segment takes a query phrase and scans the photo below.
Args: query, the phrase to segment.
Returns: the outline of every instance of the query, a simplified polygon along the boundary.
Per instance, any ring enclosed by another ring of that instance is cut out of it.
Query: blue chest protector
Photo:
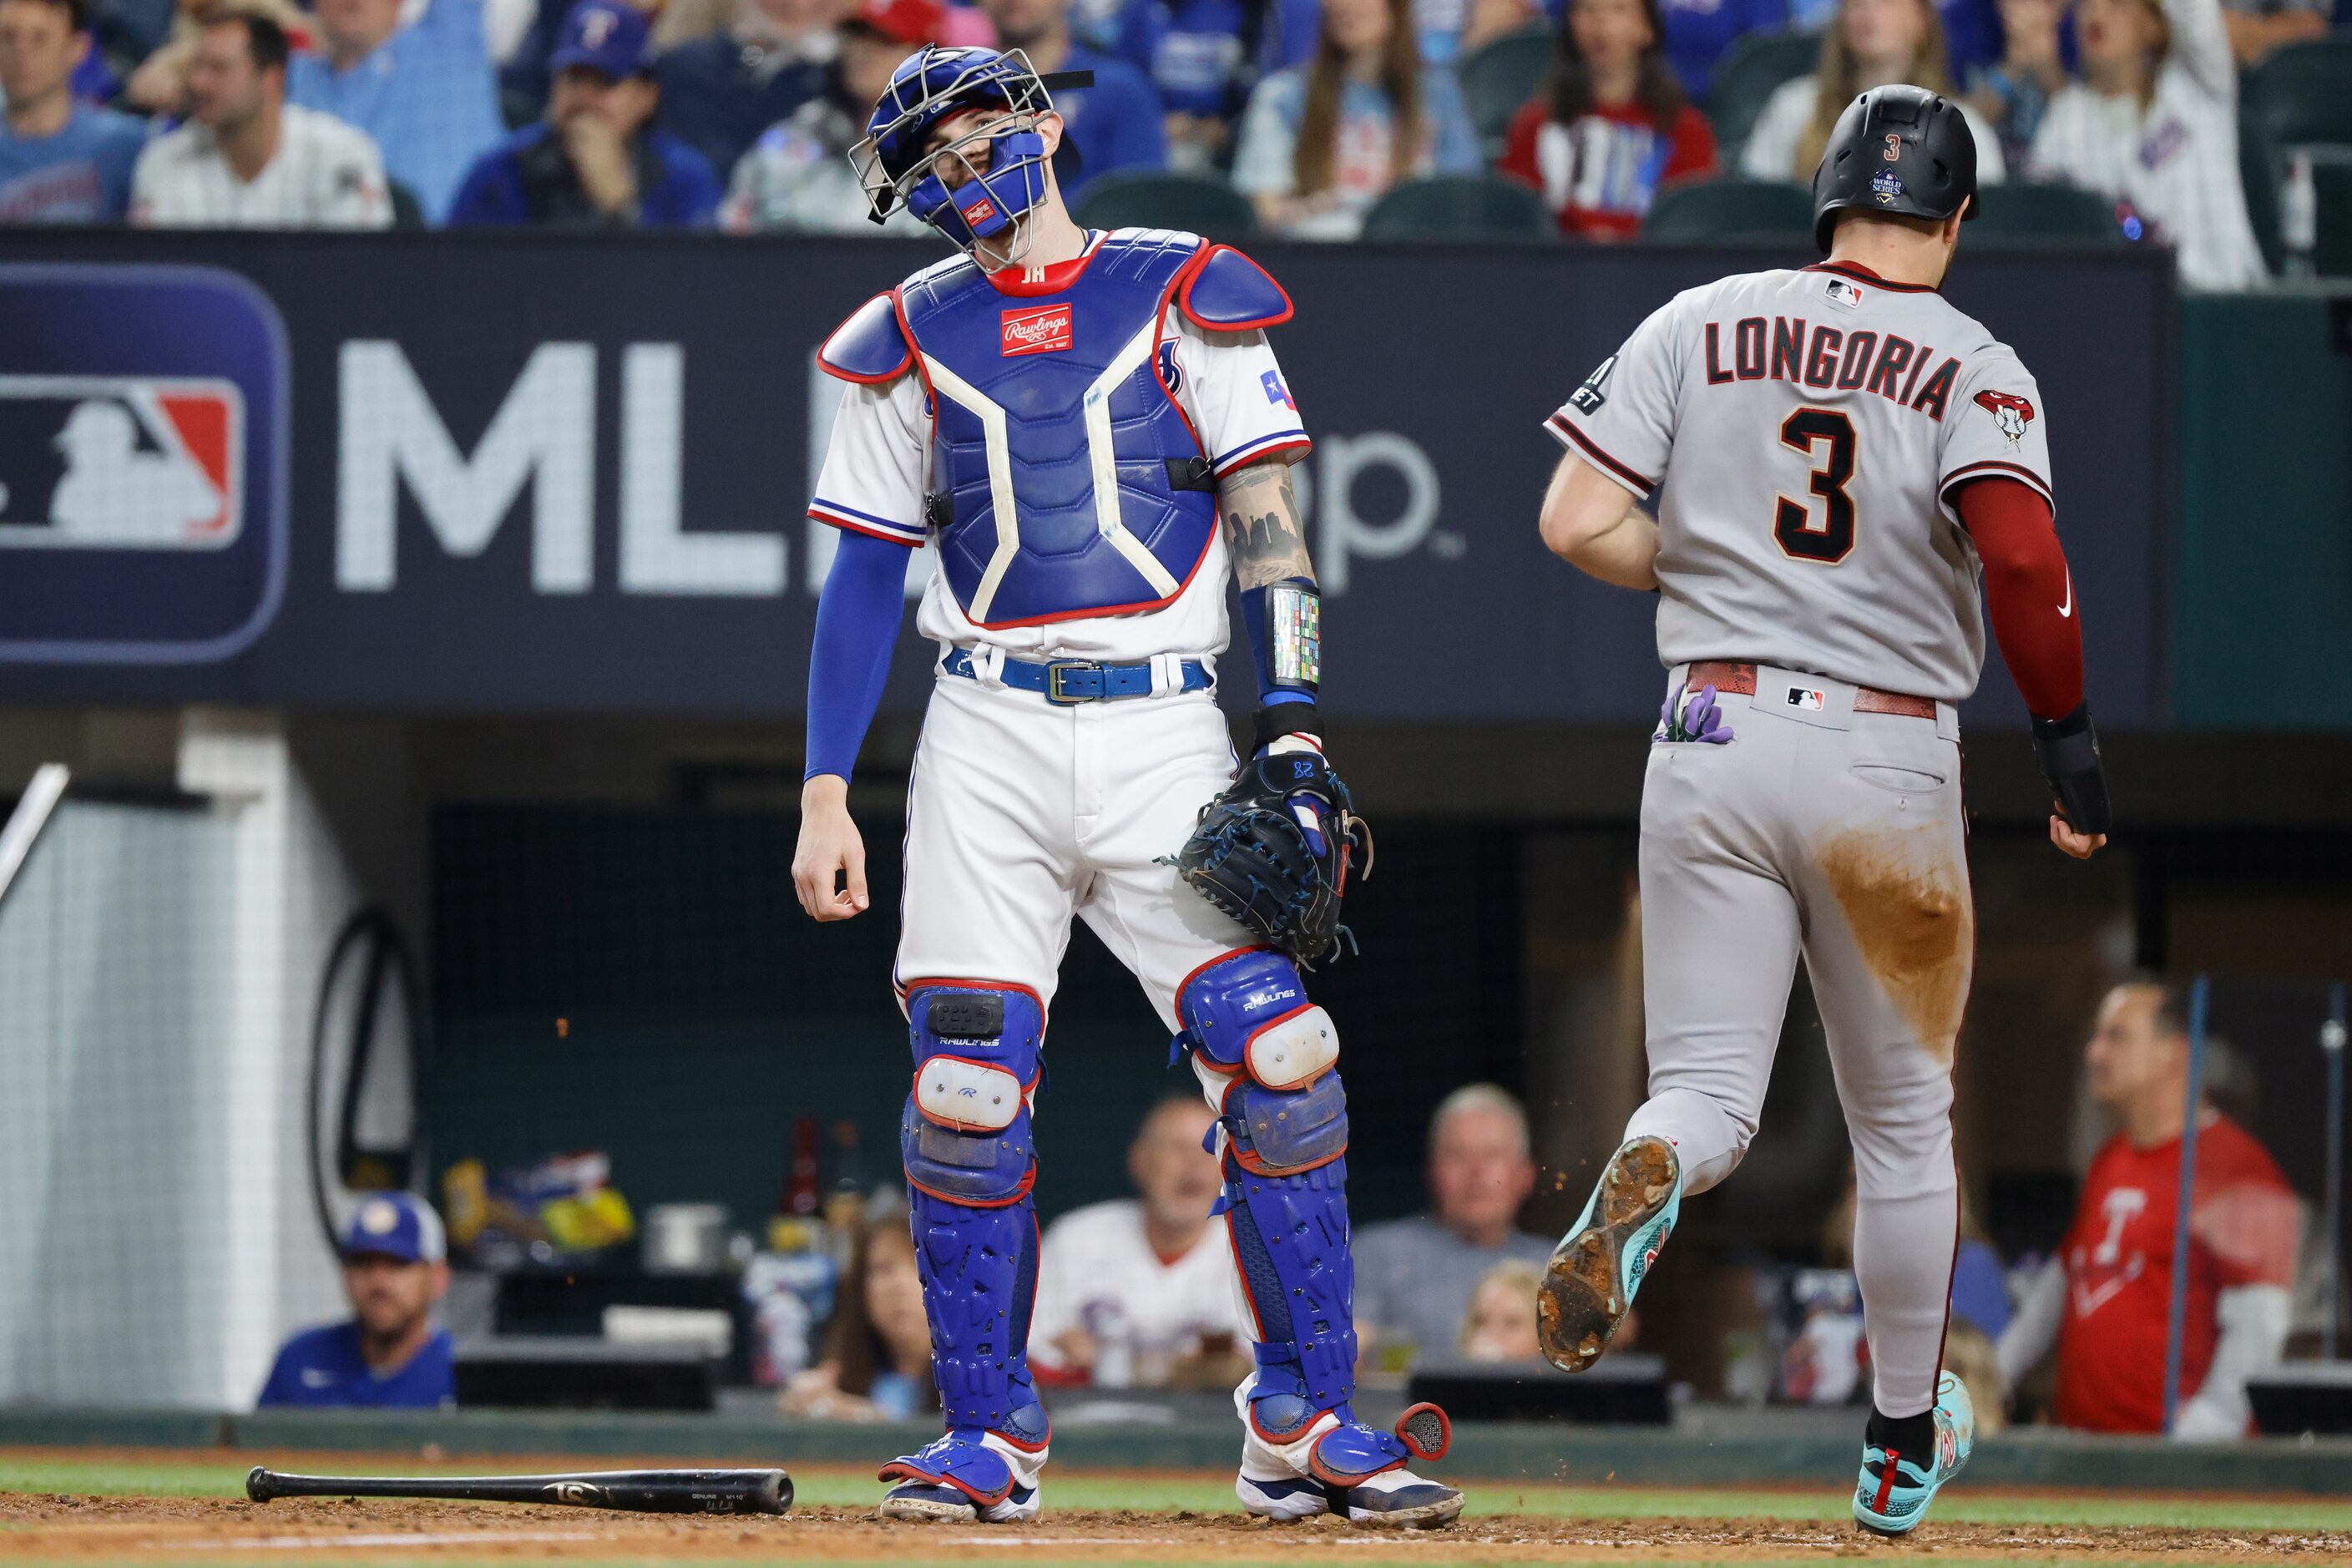
[[[995,628],[1157,606],[1173,600],[1203,558],[1217,523],[1213,482],[1199,440],[1162,380],[1158,344],[1175,288],[1205,243],[1191,235],[1150,231],[1107,236],[1071,286],[1057,294],[1011,296],[999,291],[971,261],[961,258],[915,276],[899,291],[900,308],[934,404],[931,513],[944,574],[966,616]]]

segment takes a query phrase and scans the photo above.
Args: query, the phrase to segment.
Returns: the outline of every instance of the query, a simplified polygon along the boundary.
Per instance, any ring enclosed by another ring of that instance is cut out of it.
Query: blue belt
[[[1026,661],[1007,657],[1002,662],[999,677],[1005,686],[1039,693],[1049,702],[1060,705],[1151,696],[1154,671],[1150,661],[1119,664],[1081,660]],[[950,649],[939,667],[948,674],[976,680],[982,679],[969,650]],[[1203,690],[1211,686],[1210,671],[1201,661],[1188,659],[1181,663],[1181,692]]]

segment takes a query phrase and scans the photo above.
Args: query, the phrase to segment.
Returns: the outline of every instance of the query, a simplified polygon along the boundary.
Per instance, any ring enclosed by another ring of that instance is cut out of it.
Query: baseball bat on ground
[[[793,1500],[793,1488],[785,1470],[773,1468],[647,1470],[481,1477],[391,1476],[319,1476],[280,1473],[257,1465],[247,1474],[247,1493],[257,1503],[289,1497],[377,1497],[535,1503],[664,1513],[729,1514],[783,1514]]]

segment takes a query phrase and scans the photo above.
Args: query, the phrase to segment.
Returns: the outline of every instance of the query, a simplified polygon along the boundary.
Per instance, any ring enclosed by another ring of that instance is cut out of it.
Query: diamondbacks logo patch
[[[1003,357],[1068,351],[1073,344],[1072,307],[1068,301],[1048,306],[1003,311],[1001,317]]]
[[[1974,403],[1990,413],[2011,449],[2018,449],[2036,414],[2032,404],[2023,397],[1988,389],[1976,395]]]

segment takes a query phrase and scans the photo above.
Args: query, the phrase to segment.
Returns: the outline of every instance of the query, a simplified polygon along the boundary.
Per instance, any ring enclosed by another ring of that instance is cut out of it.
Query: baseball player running
[[[1348,1124],[1331,1018],[1307,1000],[1298,967],[1330,952],[1349,868],[1370,846],[1318,741],[1318,596],[1286,468],[1309,444],[1264,331],[1292,315],[1285,292],[1243,254],[1185,233],[1081,230],[1066,211],[1050,162],[1066,131],[1043,81],[1019,52],[929,47],[897,70],[853,156],[879,218],[901,202],[961,249],[860,308],[824,343],[819,361],[847,385],[810,513],[844,531],[820,601],[811,674],[803,819],[793,870],[802,905],[819,921],[850,919],[869,904],[863,846],[845,805],[846,781],[879,696],[901,610],[906,548],[931,542],[940,553],[918,619],[941,653],[909,792],[897,984],[917,1063],[901,1138],[946,1436],[884,1468],[886,1517],[1001,1522],[1035,1517],[1049,1430],[1024,1356],[1038,1262],[1032,1119],[1047,1016],[1074,913],[1134,973],[1216,1109],[1222,1196],[1255,1367],[1235,1394],[1245,1433],[1237,1493],[1250,1513],[1286,1520],[1335,1511],[1360,1523],[1442,1524],[1460,1512],[1461,1495],[1405,1468],[1442,1454],[1450,1436],[1442,1412],[1416,1406],[1389,1433],[1358,1423],[1350,1406],[1356,1349],[1343,1166]],[[1261,694],[1254,755],[1239,771],[1212,689],[1212,659],[1225,646],[1228,563],[1237,577]]]
[[[2042,395],[2014,353],[1938,294],[1976,191],[1974,142],[1957,105],[1914,86],[1866,91],[1841,115],[1814,182],[1817,266],[1736,276],[1682,294],[1652,315],[1549,419],[1567,451],[1545,498],[1540,530],[1549,547],[1602,581],[1661,594],[1656,633],[1670,690],[1647,763],[1640,857],[1649,1095],[1548,1270],[1538,1304],[1547,1356],[1571,1372],[1599,1359],[1672,1228],[1682,1199],[1726,1179],[1753,1138],[1799,954],[1813,983],[1853,1145],[1859,1194],[1854,1249],[1875,1383],[1853,1513],[1876,1531],[1906,1532],[1969,1454],[1973,1420],[1965,1388],[1939,1367],[1958,1211],[1949,1118],[1953,1048],[1969,984],[1973,938],[1954,704],[1974,690],[1983,658],[1979,583],[2004,656],[2032,711],[2034,745],[2055,801],[2051,839],[2078,859],[2105,843],[2109,805],[2084,689],[2075,596],[2057,538]],[[1663,496],[1655,521],[1626,502]]]

